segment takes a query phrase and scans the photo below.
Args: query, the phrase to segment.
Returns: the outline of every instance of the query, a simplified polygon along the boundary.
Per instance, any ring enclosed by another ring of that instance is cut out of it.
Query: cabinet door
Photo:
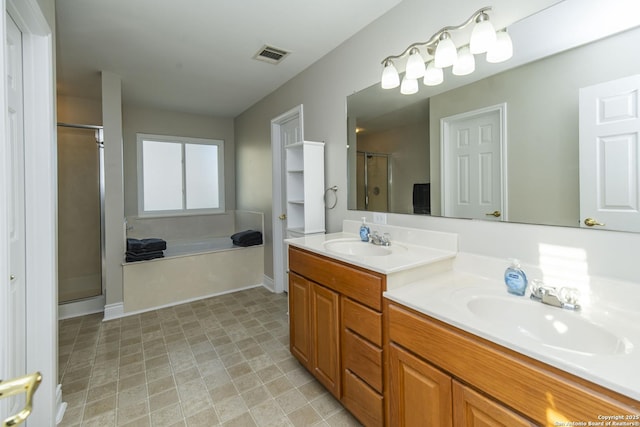
[[[390,425],[396,426],[443,427],[452,426],[451,378],[430,364],[391,343],[389,347],[389,382],[390,388],[389,393]]]
[[[289,276],[289,304],[290,326],[290,352],[306,367],[311,370],[311,318],[310,314],[311,292],[311,283],[302,277],[290,271]]]
[[[339,357],[340,353],[339,332],[339,294],[327,288],[311,283],[311,307],[312,357],[313,371],[316,377],[336,398],[340,398],[341,390]]]
[[[473,427],[498,427],[502,426],[507,427],[532,426],[535,425],[509,409],[463,385],[454,380],[453,383],[453,395],[454,421],[456,426]]]

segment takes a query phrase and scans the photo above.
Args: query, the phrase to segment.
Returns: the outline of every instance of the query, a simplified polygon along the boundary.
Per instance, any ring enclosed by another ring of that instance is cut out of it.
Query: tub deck
[[[151,310],[257,286],[262,285],[264,280],[264,245],[245,247],[233,246],[231,239],[222,237],[205,241],[168,245],[164,258],[123,264],[123,283],[124,315]]]

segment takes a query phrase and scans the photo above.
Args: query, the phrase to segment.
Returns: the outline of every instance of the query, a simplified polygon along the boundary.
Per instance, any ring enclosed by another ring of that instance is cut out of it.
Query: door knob
[[[287,214],[281,214],[278,218],[281,220],[285,220],[287,218],[286,215]]]
[[[25,407],[17,414],[5,419],[2,423],[2,427],[17,426],[23,423],[32,411],[32,403],[33,395],[42,380],[42,375],[38,372],[10,380],[0,381],[0,398],[8,397],[22,393],[26,393],[26,400]]]
[[[598,226],[605,226],[606,224],[598,222],[598,221],[592,218],[587,218],[584,220],[584,224],[589,227]]]
[[[16,276],[12,274],[10,275],[10,279],[11,281],[15,280]]]
[[[501,216],[501,212],[497,210],[496,211],[489,213],[484,214],[487,216],[492,216],[496,217],[496,218]]]

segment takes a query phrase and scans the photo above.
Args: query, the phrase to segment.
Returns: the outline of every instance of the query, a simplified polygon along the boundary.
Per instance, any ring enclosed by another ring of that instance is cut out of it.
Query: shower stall
[[[102,126],[58,123],[57,141],[58,165],[58,298],[60,318],[100,311],[104,308],[103,278],[104,272],[104,182],[103,137]]]
[[[363,210],[381,212],[389,212],[389,201],[391,186],[391,164],[389,154],[358,151],[357,154],[356,175],[357,187],[357,210]]]

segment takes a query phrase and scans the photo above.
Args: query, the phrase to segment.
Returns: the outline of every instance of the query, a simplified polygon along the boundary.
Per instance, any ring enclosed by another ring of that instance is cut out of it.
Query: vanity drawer
[[[323,285],[378,311],[382,311],[382,292],[386,290],[386,276],[367,270],[347,265],[317,254],[313,254],[298,248],[289,247],[289,269],[313,281]]]
[[[382,365],[382,349],[373,345],[347,329],[343,330],[343,360],[344,368],[349,370],[361,378],[373,388],[381,394],[383,390]]]
[[[380,347],[382,346],[382,314],[347,298],[343,298],[342,309],[342,318],[344,327],[353,331]]]
[[[345,374],[343,378],[343,394],[342,403],[366,426],[383,426],[384,422],[383,397],[372,389],[365,383],[348,370],[345,370]]]

